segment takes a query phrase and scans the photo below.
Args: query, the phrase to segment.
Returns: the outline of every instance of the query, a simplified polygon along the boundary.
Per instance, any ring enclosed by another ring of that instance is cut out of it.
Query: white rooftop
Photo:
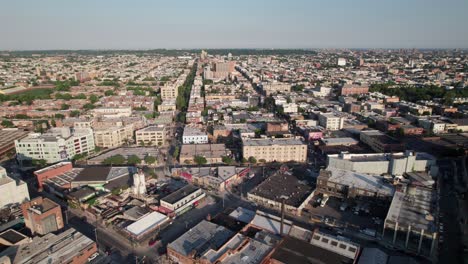
[[[126,227],[127,231],[137,236],[152,228],[153,227],[160,225],[165,222],[168,218],[167,216],[158,212],[152,212],[141,218],[137,221]]]

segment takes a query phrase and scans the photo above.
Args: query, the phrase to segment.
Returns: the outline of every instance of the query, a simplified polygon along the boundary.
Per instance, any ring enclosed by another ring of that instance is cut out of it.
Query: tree
[[[113,90],[109,90],[105,91],[104,95],[105,93],[105,96],[110,96],[115,95],[115,94]]]
[[[98,96],[94,95],[96,94],[91,94],[93,95],[90,95],[89,100],[92,104],[96,103],[99,99]]]
[[[259,162],[262,163],[266,163],[266,160],[264,159],[260,159]]]
[[[54,115],[56,119],[63,119],[66,117],[62,114],[58,113]]]
[[[149,156],[149,155],[145,157],[144,160],[146,164],[155,164],[157,160],[154,156]]]
[[[141,163],[141,159],[138,156],[134,155],[130,155],[127,159],[127,163],[133,165],[139,164]]]
[[[194,155],[194,162],[198,165],[202,165],[207,163],[207,159],[205,157],[196,155],[195,157]]]
[[[70,105],[66,104],[62,104],[61,106],[61,110],[68,110],[70,107]]]
[[[15,127],[12,121],[8,120],[2,120],[1,125],[2,126],[8,128],[10,128]]]
[[[80,115],[80,111],[78,110],[72,110],[69,115],[71,116],[69,117],[78,117]]]
[[[248,162],[253,164],[257,163],[257,161],[255,157],[251,156],[248,158]]]
[[[103,162],[103,164],[108,165],[121,165],[125,164],[126,160],[125,157],[119,154],[106,158]]]
[[[88,104],[83,105],[83,108],[87,110],[93,109],[96,107],[92,104],[90,103],[86,103]]]
[[[222,162],[230,165],[234,163],[234,161],[231,157],[225,156],[222,157]]]

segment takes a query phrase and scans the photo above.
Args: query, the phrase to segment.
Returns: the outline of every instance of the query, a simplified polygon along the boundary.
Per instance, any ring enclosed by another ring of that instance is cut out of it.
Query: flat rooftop
[[[65,263],[69,261],[81,251],[82,251],[94,244],[95,242],[74,229],[70,228],[57,235],[50,233],[42,237],[34,237],[32,243],[20,245],[17,249],[17,251],[13,261],[15,263]],[[9,255],[8,252],[2,252],[2,255]],[[16,249],[11,246],[12,251]]]
[[[133,167],[86,167],[78,173],[73,182],[106,182],[110,181],[126,176],[130,175],[136,172],[136,169]]]
[[[159,125],[161,126],[149,126],[136,131],[137,132],[154,132],[163,131],[165,130],[165,126]]]
[[[1,129],[0,132],[0,148],[2,148],[6,146],[6,145],[13,144],[15,140],[18,140],[23,138],[27,136],[29,132],[19,129]]]
[[[386,218],[386,221],[398,222],[401,226],[411,226],[413,230],[419,230],[423,229],[430,232],[436,232],[437,228],[432,214],[435,213],[434,202],[437,198],[435,191],[425,188],[412,188],[410,187],[406,194],[401,192],[395,192],[391,205]]]
[[[307,242],[294,238],[286,236],[284,237],[282,242],[276,249],[271,256],[271,258],[282,262],[283,263],[293,263],[295,264],[306,263],[339,264],[348,264],[354,263],[354,260],[349,258],[333,252],[311,244]]]
[[[361,173],[345,170],[338,169],[333,167],[325,169],[325,171],[321,171],[321,173],[329,173],[330,177],[328,179],[329,181],[354,188],[358,188],[375,192],[388,196],[392,196],[394,189],[390,184],[383,182],[383,177]]]
[[[1,233],[0,234],[0,238],[1,238],[10,243],[14,245],[15,244],[27,238],[29,238],[28,237],[12,229],[9,229]]]
[[[257,186],[251,191],[248,193],[281,203],[282,196],[286,196],[285,203],[294,207],[299,207],[302,203],[312,192],[314,188],[305,176],[304,174],[296,172],[295,170],[291,170],[284,172],[278,171],[269,177]]]
[[[83,169],[84,168],[73,168],[72,170],[65,172],[52,178],[47,179],[45,182],[45,183],[54,185],[55,186],[64,188],[63,187],[70,184]]]
[[[138,236],[154,228],[155,227],[159,226],[168,220],[167,216],[158,212],[152,212],[144,216],[135,222],[126,227],[126,230],[132,234]]]
[[[187,256],[195,250],[195,256],[201,256],[205,254],[208,250],[212,249],[217,251],[222,246],[232,237],[235,233],[222,226],[203,220],[198,224],[192,228],[177,239],[171,243],[169,243],[167,247],[172,249],[181,254]]]
[[[159,151],[154,147],[137,147],[133,148],[127,147],[129,148],[119,148],[111,150],[105,153],[90,159],[88,160],[91,162],[95,164],[97,163],[101,163],[106,159],[112,156],[119,155],[121,155],[127,158],[132,155],[136,155],[137,156],[141,159],[143,159],[147,156],[159,157]]]
[[[35,204],[31,204],[31,208],[33,208],[40,211],[42,213],[44,213],[54,208],[59,207],[59,205],[51,200],[47,198],[43,198],[45,199],[42,199],[42,203]],[[31,201],[35,201],[34,199]]]
[[[200,189],[201,188],[189,184],[174,192],[161,199],[161,200],[166,202],[170,204],[173,204],[177,202],[185,197],[189,196],[191,194]]]
[[[290,138],[281,138],[279,139],[244,139],[242,143],[245,146],[263,146],[282,145],[304,145],[304,141],[303,143],[300,139]]]

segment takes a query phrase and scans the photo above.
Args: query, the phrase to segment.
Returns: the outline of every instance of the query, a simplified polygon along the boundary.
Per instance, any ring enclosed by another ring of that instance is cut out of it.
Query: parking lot
[[[344,228],[349,228],[362,230],[363,229],[372,229],[379,233],[382,229],[386,211],[385,207],[375,205],[369,202],[363,201],[353,201],[343,202],[339,199],[331,196],[323,207],[316,202],[318,197],[316,195],[303,211],[304,216],[310,217],[312,221],[325,223],[326,225]],[[362,208],[358,212],[357,208]]]

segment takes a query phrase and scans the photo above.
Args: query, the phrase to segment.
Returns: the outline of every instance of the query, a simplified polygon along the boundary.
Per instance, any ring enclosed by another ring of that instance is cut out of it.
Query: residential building
[[[291,84],[287,83],[275,82],[265,82],[267,83],[262,83],[262,89],[265,95],[268,96],[272,94],[281,93],[287,93],[291,91]]]
[[[161,88],[161,99],[164,101],[174,99],[176,99],[178,95],[178,83],[172,83],[168,82],[163,86]]]
[[[76,154],[89,154],[94,152],[95,147],[95,143],[93,135],[93,130],[89,128],[78,128],[72,129],[68,127],[63,127],[59,128],[53,128],[44,134],[36,133],[30,133],[27,137],[20,140],[15,140],[15,145],[17,154],[17,158],[19,162],[35,160],[44,160],[48,163],[53,163],[73,158]]]
[[[129,124],[124,126],[111,126],[113,127],[95,129],[94,134],[94,141],[96,146],[106,148],[113,148],[121,146],[129,143],[133,141],[133,136],[134,128],[133,124]]]
[[[92,112],[93,116],[98,117],[112,118],[119,117],[127,117],[131,116],[132,112],[132,108],[130,107],[103,107],[101,108],[97,108],[92,110]]]
[[[352,84],[344,84],[344,85],[340,87],[340,95],[346,96],[351,95],[356,95],[365,94],[369,92],[369,87],[367,86],[363,86]]]
[[[43,235],[60,230],[64,227],[64,222],[60,205],[47,198],[38,197],[22,204],[21,203],[21,207],[26,227],[30,230],[32,234],[36,234]]]
[[[255,139],[245,138],[242,143],[243,157],[247,159],[250,157],[254,157],[257,161],[272,162],[288,162],[292,161],[297,162],[306,162],[307,156],[307,146],[302,140],[294,138],[290,138],[284,139],[285,138],[271,139]]]
[[[208,137],[207,133],[204,132],[197,128],[191,127],[186,126],[183,131],[182,140],[183,144],[204,144],[208,143]]]
[[[30,199],[29,194],[28,188],[27,184],[23,181],[10,178],[7,174],[6,169],[0,166],[0,209],[6,206],[20,204]]]
[[[324,127],[325,129],[333,131],[342,129],[344,124],[344,118],[334,113],[320,113],[319,116],[319,122],[320,126]]]
[[[146,145],[161,146],[166,144],[166,133],[167,135],[166,127],[163,125],[156,125],[152,126],[149,126],[145,128],[136,131],[135,133],[136,143],[140,145]]]

